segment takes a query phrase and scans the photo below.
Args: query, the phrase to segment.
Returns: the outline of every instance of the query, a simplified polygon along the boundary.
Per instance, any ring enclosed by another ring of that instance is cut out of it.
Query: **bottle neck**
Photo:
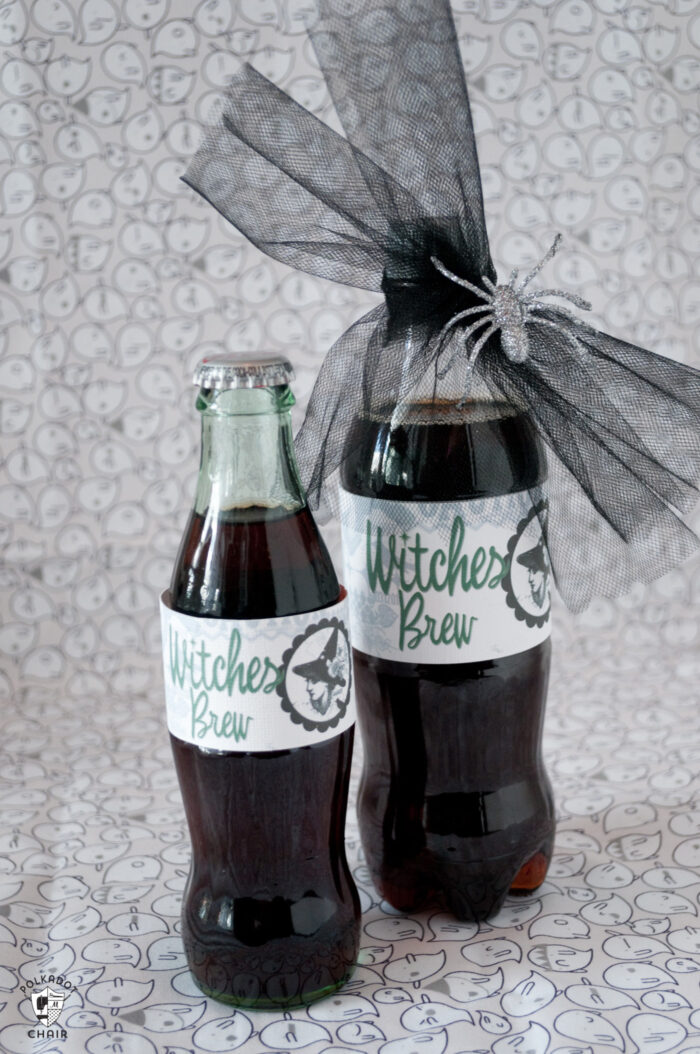
[[[195,501],[195,512],[200,514],[257,508],[296,511],[305,506],[306,499],[299,475],[293,443],[291,414],[294,398],[288,386],[278,386],[269,388],[243,388],[200,392],[196,405],[202,416],[202,452]]]

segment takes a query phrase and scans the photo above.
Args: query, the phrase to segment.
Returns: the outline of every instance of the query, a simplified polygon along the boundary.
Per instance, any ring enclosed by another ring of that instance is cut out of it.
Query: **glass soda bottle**
[[[359,941],[359,901],[344,852],[344,830],[354,729],[351,660],[347,629],[347,601],[308,506],[299,478],[291,431],[291,365],[280,357],[226,355],[203,359],[195,373],[202,424],[202,453],[194,505],[161,609],[168,727],[192,844],[192,863],[182,909],[182,937],[195,983],[208,995],[239,1007],[278,1008],[305,1004],[342,986],[353,968]]]
[[[542,763],[540,743],[550,661],[550,570],[543,533],[546,529],[545,450],[528,417],[506,406],[480,400],[459,404],[430,400],[414,402],[394,427],[389,410],[358,419],[348,440],[342,473],[341,512],[347,588],[350,596],[357,703],[365,754],[358,804],[360,830],[368,864],[380,894],[398,910],[415,911],[435,904],[463,919],[483,919],[497,911],[508,891],[532,891],[543,882],[552,850],[554,819],[551,788]]]

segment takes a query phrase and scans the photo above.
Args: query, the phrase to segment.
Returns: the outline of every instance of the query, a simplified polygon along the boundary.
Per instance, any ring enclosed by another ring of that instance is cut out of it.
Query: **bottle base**
[[[518,872],[510,887],[510,895],[527,895],[536,891],[544,882],[548,869],[551,855],[551,851],[538,850],[521,868]]]
[[[299,935],[271,938],[256,945],[244,945],[230,934],[199,933],[192,928],[193,918],[188,912],[183,913],[183,940],[187,962],[193,981],[205,995],[217,1001],[239,1009],[283,1011],[305,1006],[334,992],[347,982],[355,967],[359,948],[359,907],[356,915],[353,902],[350,917],[311,938]]]
[[[522,855],[507,854],[503,857],[466,863],[432,859],[408,865],[404,862],[392,870],[384,868],[381,873],[373,872],[373,881],[382,898],[398,911],[408,914],[435,908],[448,912],[460,921],[486,921],[499,911],[508,895],[522,896],[534,893],[545,879],[552,851],[551,839],[522,863]]]
[[[351,977],[354,970],[354,964],[339,980],[308,992],[290,994],[288,997],[280,996],[275,998],[239,996],[231,993],[218,991],[209,987],[190,970],[190,974],[195,984],[205,996],[223,1004],[243,1010],[262,1011],[283,1011],[306,1007],[310,1004],[333,994],[345,985]]]

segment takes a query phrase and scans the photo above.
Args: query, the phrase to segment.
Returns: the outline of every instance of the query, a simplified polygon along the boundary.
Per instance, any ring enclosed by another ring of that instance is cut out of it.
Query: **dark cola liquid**
[[[367,861],[380,894],[399,910],[413,911],[437,904],[462,919],[484,918],[496,911],[509,890],[530,892],[543,882],[552,850],[554,819],[551,789],[541,759],[540,744],[550,662],[550,640],[522,653],[489,661],[447,665],[415,664],[385,660],[354,650],[355,687],[365,758],[357,812]],[[352,493],[399,501],[464,501],[518,491],[542,483],[546,473],[545,455],[528,419],[507,409],[478,404],[466,407],[452,423],[431,423],[431,408],[417,408],[414,421],[391,431],[387,421],[359,421],[348,444],[349,456],[343,468],[343,487]]]
[[[203,991],[235,1005],[265,1008],[300,1005],[335,989],[348,978],[357,954],[359,903],[344,854],[344,827],[354,729],[307,747],[260,753],[220,753],[207,751],[170,736],[192,843],[192,867],[183,905],[182,934],[190,968]],[[294,513],[252,507],[209,518],[192,514],[170,584],[173,607],[188,614],[226,618],[274,617],[317,609],[337,602],[340,590],[331,560],[307,509]]]

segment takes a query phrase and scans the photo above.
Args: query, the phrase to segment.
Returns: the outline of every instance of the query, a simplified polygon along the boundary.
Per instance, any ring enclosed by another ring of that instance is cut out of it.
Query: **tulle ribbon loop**
[[[339,0],[308,0],[319,16],[306,24],[344,134],[335,131],[246,64],[231,79],[219,121],[207,131],[183,178],[268,256],[314,275],[385,295],[384,300],[340,337],[323,362],[296,443],[312,508],[334,493],[329,485],[347,453],[350,433],[358,417],[381,415],[399,431],[411,402],[432,400],[434,410],[483,398],[529,414],[547,448],[549,471],[548,552],[559,591],[570,608],[580,611],[595,595],[618,596],[638,581],[650,581],[675,567],[700,545],[700,541],[680,517],[696,506],[700,476],[700,373],[592,327],[566,308],[545,302],[552,296],[585,311],[592,306],[575,292],[530,286],[560,247],[561,234],[521,280],[517,268],[500,284],[489,248],[476,140],[450,0],[396,0],[378,10],[375,0]]]

